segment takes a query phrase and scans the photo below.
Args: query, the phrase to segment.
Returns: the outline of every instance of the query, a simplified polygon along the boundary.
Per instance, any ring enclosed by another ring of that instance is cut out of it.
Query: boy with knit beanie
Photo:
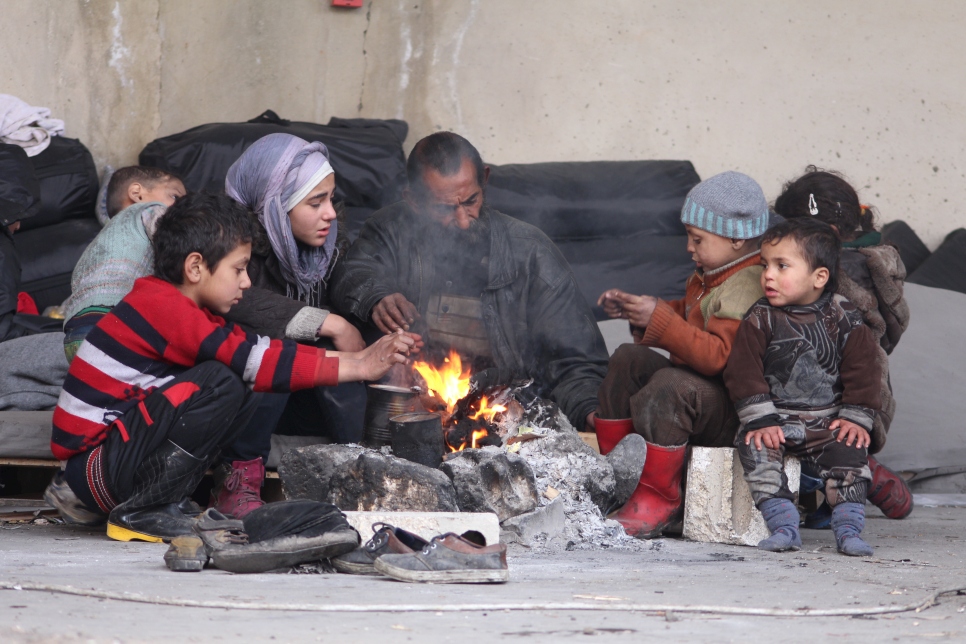
[[[877,343],[861,312],[843,296],[835,294],[840,248],[839,238],[829,225],[815,219],[793,218],[767,232],[761,243],[762,285],[766,296],[752,307],[738,329],[724,379],[742,422],[735,445],[754,500],[772,535],[758,544],[759,549],[774,551],[800,550],[799,515],[782,468],[785,453],[795,455],[823,480],[826,499],[832,508],[831,524],[839,551],[850,556],[870,556],[874,549],[859,536],[864,527],[864,508],[870,476],[868,453],[875,415],[880,406],[881,373],[876,353]]]
[[[685,298],[669,302],[645,295],[632,295],[613,288],[602,294],[598,303],[610,317],[628,319],[636,343],[621,345],[610,359],[608,373],[600,388],[596,430],[602,453],[607,453],[625,436],[636,431],[647,440],[646,457],[639,484],[627,503],[613,515],[632,536],[651,539],[679,521],[683,513],[682,477],[688,444],[716,447],[732,446],[740,423],[721,378],[739,325],[746,312],[763,294],[760,282],[761,269],[757,242],[769,225],[769,209],[761,187],[749,176],[729,170],[701,182],[688,193],[681,216],[688,235],[688,250],[696,264],[696,272],[687,280]],[[660,348],[670,353],[670,360],[652,349]]]

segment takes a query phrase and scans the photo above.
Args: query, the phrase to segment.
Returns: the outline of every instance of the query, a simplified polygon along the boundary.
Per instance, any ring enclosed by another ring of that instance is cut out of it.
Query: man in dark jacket
[[[333,275],[331,294],[336,306],[387,333],[417,325],[427,342],[428,354],[436,347],[453,348],[472,360],[475,368],[495,368],[504,382],[510,378],[534,378],[537,392],[555,401],[578,430],[592,425],[597,392],[606,370],[608,356],[602,336],[563,256],[546,235],[536,228],[485,206],[484,189],[489,172],[476,149],[464,138],[449,132],[440,132],[418,141],[406,164],[409,183],[404,200],[373,214]]]

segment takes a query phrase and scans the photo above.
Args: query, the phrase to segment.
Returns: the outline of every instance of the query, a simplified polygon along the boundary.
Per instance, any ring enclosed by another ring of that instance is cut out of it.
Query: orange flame
[[[433,396],[445,404],[448,414],[452,414],[455,410],[457,403],[469,394],[471,374],[469,368],[464,369],[458,353],[452,350],[440,368],[423,361],[416,362],[413,366],[414,370],[420,374],[426,383],[426,387]],[[490,405],[486,396],[481,396],[477,412],[469,416],[470,421],[483,419],[488,422],[492,422],[496,414],[507,411],[506,407],[498,404]],[[475,449],[489,433],[484,427],[473,431],[469,441],[464,440],[457,446],[450,444],[449,437],[445,436],[447,447],[454,452],[462,451],[468,447]]]
[[[507,411],[507,409],[504,405],[497,404],[490,406],[486,396],[482,396],[480,400],[479,410],[474,414],[468,417],[473,420],[478,420],[481,416],[484,417],[487,422],[492,422],[496,414]]]
[[[472,433],[471,448],[476,449],[478,446],[478,442],[485,438],[488,434],[487,429],[482,429],[478,430],[474,430]]]
[[[470,387],[470,379],[471,375],[469,369],[463,370],[461,359],[458,353],[451,351],[449,357],[445,359],[442,367],[438,368],[423,361],[416,362],[413,367],[424,379],[429,390],[439,399],[447,405],[447,411],[452,413],[458,401],[468,394]]]

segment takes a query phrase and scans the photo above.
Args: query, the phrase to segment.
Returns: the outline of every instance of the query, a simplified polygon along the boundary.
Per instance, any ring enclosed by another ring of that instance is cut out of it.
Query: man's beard
[[[481,206],[480,213],[477,219],[470,219],[468,228],[464,230],[454,225],[445,226],[426,217],[419,218],[419,234],[436,248],[437,252],[451,254],[462,249],[484,245],[487,249],[489,245],[490,227],[489,214],[485,211],[485,202]]]

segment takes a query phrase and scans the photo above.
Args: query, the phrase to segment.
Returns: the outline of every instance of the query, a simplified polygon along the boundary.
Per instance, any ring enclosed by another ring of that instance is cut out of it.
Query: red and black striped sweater
[[[53,417],[51,448],[56,458],[63,460],[103,443],[113,423],[152,392],[187,369],[205,361],[216,360],[228,366],[257,392],[285,392],[338,383],[338,358],[326,357],[325,350],[287,340],[274,340],[248,333],[199,307],[171,284],[154,277],[137,279],[132,290],[87,336],[71,365]]]

